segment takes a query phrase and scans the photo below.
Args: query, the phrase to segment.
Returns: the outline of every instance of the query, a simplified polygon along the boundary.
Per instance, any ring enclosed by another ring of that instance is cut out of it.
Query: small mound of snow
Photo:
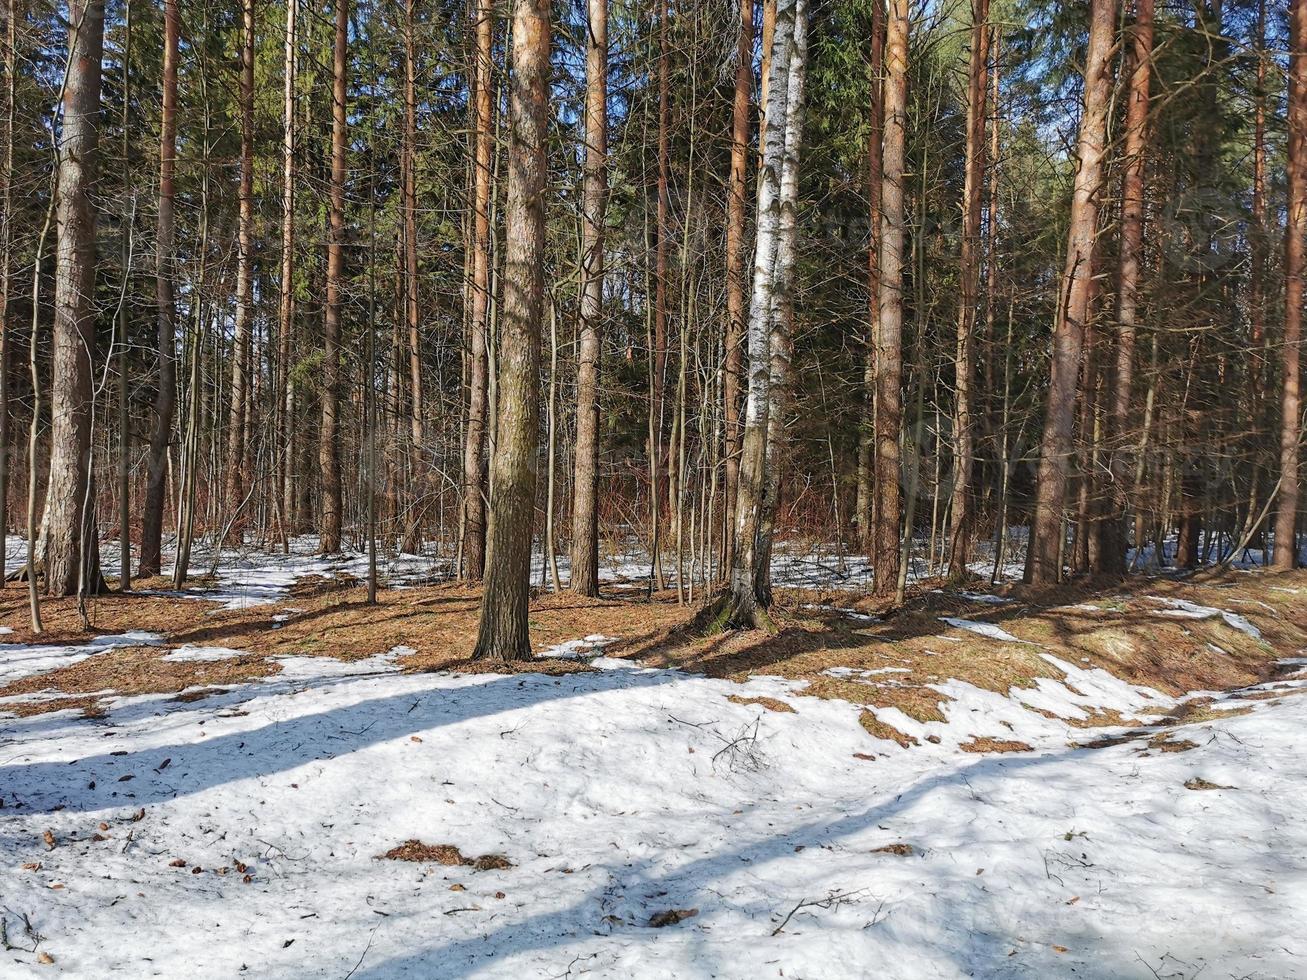
[[[1158,596],[1146,596],[1149,600],[1165,604],[1168,609],[1156,611],[1156,615],[1197,620],[1219,617],[1229,626],[1257,640],[1263,639],[1260,630],[1242,615],[1214,607],[1200,605],[1189,601]]]
[[[214,662],[236,658],[243,655],[243,651],[222,647],[195,646],[188,644],[177,648],[164,655],[161,659],[170,662]]]
[[[535,655],[539,658],[566,659],[581,659],[590,655],[592,651],[600,649],[617,641],[617,637],[609,637],[602,634],[591,634],[582,639],[570,640],[542,650]]]
[[[997,626],[993,624],[968,620],[955,617],[939,617],[939,620],[953,627],[963,629],[996,640],[1006,642],[1025,642]]]

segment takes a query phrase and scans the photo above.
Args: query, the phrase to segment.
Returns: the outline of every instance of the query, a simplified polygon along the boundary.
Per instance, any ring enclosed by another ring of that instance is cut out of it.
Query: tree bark
[[[1037,480],[1036,499],[1025,572],[1025,580],[1037,584],[1050,584],[1061,579],[1062,525],[1075,413],[1076,392],[1085,326],[1089,317],[1092,288],[1094,243],[1097,231],[1099,198],[1103,183],[1107,119],[1111,90],[1111,52],[1117,0],[1091,0],[1091,18],[1085,70],[1084,101],[1077,146],[1078,165],[1074,181],[1066,257],[1054,330],[1050,381]]]
[[[876,503],[874,469],[876,398],[876,323],[878,319],[880,273],[879,261],[882,181],[885,15],[884,0],[871,0],[871,19],[869,111],[869,131],[867,157],[869,246],[867,255],[868,311],[868,328],[863,361],[862,399],[857,458],[855,514],[861,548],[866,553],[872,552]]]
[[[295,126],[298,31],[297,19],[299,0],[287,0],[283,70],[282,200],[281,257],[277,363],[279,421],[276,444],[278,465],[280,470],[279,507],[282,546],[288,552],[290,535],[299,531],[294,514],[295,482],[296,472],[292,433],[295,422],[294,384],[291,375],[292,342],[295,314]]]
[[[748,160],[750,149],[750,94],[753,78],[753,49],[754,43],[753,0],[740,0],[739,9],[740,24],[735,72],[725,246],[727,319],[724,342],[723,401],[724,435],[724,511],[727,516],[723,546],[723,568],[731,567],[734,548],[733,521],[739,470],[740,385],[743,366],[741,344],[746,331],[746,300],[747,282],[744,247],[745,239]]]
[[[226,499],[229,543],[240,544],[243,538],[244,521],[237,517],[245,491],[249,428],[251,423],[253,278],[253,147],[254,51],[255,39],[254,0],[242,0],[243,37],[238,98],[240,121],[240,172],[238,194],[238,241],[236,301],[227,439]]]
[[[765,517],[767,478],[767,442],[771,395],[771,348],[776,308],[777,260],[781,235],[781,185],[786,153],[786,107],[789,94],[788,82],[797,20],[797,0],[778,0],[769,62],[763,138],[764,150],[757,190],[755,248],[747,339],[748,353],[747,391],[736,511],[734,516],[736,544],[731,568],[729,590],[719,610],[710,612],[709,629],[727,627],[770,628],[771,622],[766,612],[768,599],[760,573],[768,551],[760,535]]]
[[[876,512],[873,556],[873,593],[881,598],[895,594],[900,571],[901,465],[899,443],[902,414],[902,384],[903,256],[906,220],[903,183],[906,134],[908,50],[911,11],[908,0],[890,0],[887,28],[883,109],[884,117],[878,303],[875,343],[876,371],[876,433],[875,478]]]
[[[583,192],[582,271],[577,378],[577,427],[575,448],[570,589],[581,594],[595,596],[599,595],[598,574],[598,386],[602,341],[601,326],[604,273],[604,226],[607,196],[607,0],[588,0],[587,82],[585,116],[585,167]]]
[[[176,0],[164,0],[164,39],[160,135],[158,208],[156,228],[156,269],[155,284],[159,385],[154,407],[155,420],[150,437],[148,473],[138,574],[144,577],[159,575],[161,566],[161,544],[169,450],[175,406],[175,256],[174,177],[176,160],[178,55],[180,27]]]
[[[324,347],[319,448],[319,462],[321,483],[320,548],[324,554],[339,552],[341,546],[342,496],[340,472],[338,419],[344,236],[344,190],[347,142],[347,91],[349,0],[336,0],[333,64],[333,114],[329,217],[330,231],[327,261],[327,278],[324,323]]]
[[[1296,533],[1299,486],[1299,445],[1301,437],[1300,370],[1305,239],[1307,235],[1307,0],[1290,0],[1290,25],[1287,182],[1288,204],[1285,240],[1285,316],[1282,364],[1283,384],[1281,406],[1280,458],[1280,481],[1274,530],[1274,567],[1281,570],[1293,569],[1297,564]]]
[[[11,355],[11,333],[9,319],[9,306],[13,233],[12,220],[12,178],[13,172],[16,105],[16,38],[17,0],[7,0],[4,39],[4,57],[5,73],[3,118],[4,132],[3,162],[0,166],[0,536],[7,535],[9,524],[8,496],[9,482],[10,419],[9,370]],[[6,581],[6,549],[0,546],[0,590]]]
[[[96,249],[94,216],[89,202],[89,188],[95,181],[101,101],[101,65],[104,12],[103,0],[69,0],[69,72],[64,91],[62,129],[58,152],[58,176],[56,206],[57,252],[53,338],[50,471],[47,491],[44,557],[47,593],[66,596],[100,589],[99,553],[91,483],[92,366],[95,349],[95,320],[94,309]]]
[[[404,16],[404,137],[402,151],[402,186],[405,232],[405,300],[409,359],[411,426],[414,477],[412,506],[401,550],[415,553],[420,551],[425,497],[429,487],[423,455],[425,444],[421,348],[421,320],[419,300],[416,181],[416,49],[414,33],[414,0],[406,0]]]
[[[490,294],[490,236],[489,213],[492,178],[492,64],[494,13],[492,0],[477,0],[475,87],[475,148],[474,189],[472,309],[469,326],[468,404],[463,463],[463,569],[465,578],[480,582],[484,571],[486,543],[486,521],[484,487],[486,418],[488,408],[487,323]]]
[[[539,382],[545,236],[544,196],[547,182],[548,91],[550,70],[550,0],[516,0],[512,28],[513,72],[510,83],[511,135],[506,207],[505,287],[501,322],[496,447],[492,462],[492,492],[485,581],[474,659],[503,661],[521,660],[531,656],[528,620],[531,548],[538,462]]]
[[[1115,371],[1110,418],[1111,513],[1107,515],[1103,547],[1103,572],[1119,574],[1126,572],[1126,518],[1130,464],[1126,446],[1133,381],[1137,325],[1139,320],[1139,287],[1144,225],[1144,171],[1148,141],[1147,123],[1149,110],[1154,8],[1154,0],[1137,0],[1128,58],[1129,86],[1126,111],[1119,261],[1117,275],[1117,314],[1118,328]]]
[[[985,138],[989,45],[989,0],[972,0],[972,26],[969,68],[967,125],[960,267],[960,291],[955,366],[954,463],[949,533],[950,549],[948,578],[956,582],[965,578],[970,557],[973,516],[971,488],[975,440],[972,417],[972,384],[974,373],[973,337],[979,300],[979,269],[981,250],[981,225],[985,162]]]

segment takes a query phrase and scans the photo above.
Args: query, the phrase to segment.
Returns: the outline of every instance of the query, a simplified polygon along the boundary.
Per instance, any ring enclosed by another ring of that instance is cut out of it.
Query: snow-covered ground
[[[920,723],[889,709],[878,715],[921,743],[910,750],[866,734],[854,705],[802,696],[794,682],[758,677],[743,685],[598,658],[599,673],[562,675],[399,674],[392,653],[357,663],[287,657],[282,673],[190,704],[158,696],[113,698],[107,719],[85,720],[68,711],[0,721],[0,908],[11,949],[0,953],[0,975],[113,978],[694,977],[1302,977],[1307,896],[1307,771],[1301,753],[1307,697],[1220,701],[1252,712],[1179,728],[1170,740],[1195,747],[1168,753],[1139,740],[1096,750],[1069,746],[1093,735],[1066,723],[1093,706],[1136,712],[1173,705],[1167,696],[1058,661],[1067,683],[1044,679],[1020,701],[947,681],[946,723]],[[510,869],[385,861],[377,856],[410,839],[508,858]],[[978,756],[959,749],[975,736],[1024,741],[1032,751]],[[781,698],[793,714],[726,699]],[[697,912],[658,929],[649,920],[671,909]]]

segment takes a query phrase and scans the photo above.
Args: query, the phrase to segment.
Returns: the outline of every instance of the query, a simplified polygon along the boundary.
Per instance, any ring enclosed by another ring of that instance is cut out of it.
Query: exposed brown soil
[[[788,703],[775,698],[765,696],[753,697],[744,697],[737,695],[731,695],[727,697],[727,701],[744,706],[755,705],[762,707],[770,711],[781,713],[795,713],[795,708]]]

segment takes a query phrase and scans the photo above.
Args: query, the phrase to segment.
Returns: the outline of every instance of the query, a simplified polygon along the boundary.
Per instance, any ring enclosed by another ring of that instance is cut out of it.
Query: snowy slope
[[[387,655],[359,663],[290,658],[283,674],[187,705],[158,697],[118,698],[106,720],[83,720],[68,712],[0,721],[0,908],[13,946],[32,948],[20,917],[25,912],[54,964],[36,965],[37,952],[0,951],[0,976],[225,978],[574,977],[1083,977],[1304,976],[1307,956],[1307,776],[1299,741],[1307,722],[1307,697],[1231,702],[1253,711],[1177,730],[1193,749],[1164,753],[1140,741],[1094,750],[1067,747],[1086,733],[954,681],[947,723],[914,728],[922,744],[910,750],[866,734],[851,704],[797,696],[789,683],[763,677],[742,685],[600,659],[601,672],[560,676],[403,675]],[[465,855],[503,854],[515,867],[490,871],[379,860],[376,856],[409,839],[457,845]],[[1129,709],[1167,699],[1084,673],[1074,681],[1082,701]],[[982,733],[1024,740],[1034,752],[971,756],[956,746]],[[1022,696],[1068,717],[1078,710],[1062,684],[1048,682]],[[728,695],[781,697],[797,710],[788,714],[726,700]],[[650,916],[669,909],[699,910],[677,924],[651,929]],[[1194,777],[1235,789],[1186,789]],[[894,843],[911,845],[911,855],[876,851]]]

